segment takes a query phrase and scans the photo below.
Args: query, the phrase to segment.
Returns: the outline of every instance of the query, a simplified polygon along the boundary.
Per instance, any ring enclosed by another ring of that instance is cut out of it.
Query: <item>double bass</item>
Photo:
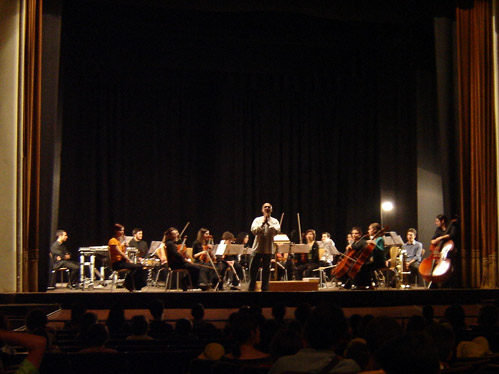
[[[364,264],[370,257],[375,247],[375,243],[368,243],[364,248],[359,250],[351,249],[345,254],[341,260],[333,270],[332,273],[336,278],[340,278],[346,274],[353,279],[358,273]],[[383,235],[388,228],[388,226],[380,229],[374,234],[373,239]],[[368,237],[368,234],[364,234],[357,242]]]
[[[428,287],[430,287],[432,282],[446,282],[451,276],[453,272],[453,268],[451,260],[448,256],[454,249],[455,245],[453,240],[450,239],[446,241],[441,239],[436,245],[432,244],[430,246],[430,255],[420,263],[418,270],[421,276],[429,283]],[[444,235],[448,234],[453,226],[457,222],[457,218],[454,218],[446,229]]]

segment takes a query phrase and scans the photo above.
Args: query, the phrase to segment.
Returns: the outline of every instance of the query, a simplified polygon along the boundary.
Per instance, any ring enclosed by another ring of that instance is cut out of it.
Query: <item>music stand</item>
[[[244,249],[244,245],[242,244],[230,244],[226,246],[225,253],[223,254],[228,255],[239,255],[243,253]]]
[[[402,246],[404,243],[400,235],[393,231],[389,231],[391,232],[386,233],[383,238],[384,239],[385,247],[390,246]]]
[[[284,269],[286,268],[282,265],[282,263],[281,265],[277,259],[277,253],[289,253],[290,251],[290,245],[291,243],[289,237],[285,234],[276,234],[273,239],[276,246],[276,251],[272,254],[274,254],[274,258],[275,264],[279,266]],[[274,280],[277,280],[277,268],[276,266],[274,276]]]
[[[147,257],[153,257],[156,253],[158,249],[162,243],[162,241],[152,241],[148,252]]]

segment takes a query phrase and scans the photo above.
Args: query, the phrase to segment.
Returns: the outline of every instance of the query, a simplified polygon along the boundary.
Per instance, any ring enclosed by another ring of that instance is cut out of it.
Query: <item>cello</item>
[[[351,248],[343,257],[337,265],[333,270],[332,273],[336,278],[340,278],[346,274],[353,279],[357,274],[366,261],[369,258],[375,247],[375,243],[368,243],[363,249],[357,250]],[[379,230],[374,234],[373,239],[378,237],[383,234],[388,228],[388,226]],[[367,233],[360,238],[355,242],[357,242],[368,237]]]
[[[455,245],[453,239],[440,240],[439,243],[430,245],[430,255],[420,263],[418,270],[423,279],[429,282],[428,288],[431,286],[432,282],[445,282],[449,279],[453,272],[453,268],[451,260],[448,256],[454,249]],[[444,235],[448,234],[453,225],[457,222],[457,218],[454,218],[446,229]]]

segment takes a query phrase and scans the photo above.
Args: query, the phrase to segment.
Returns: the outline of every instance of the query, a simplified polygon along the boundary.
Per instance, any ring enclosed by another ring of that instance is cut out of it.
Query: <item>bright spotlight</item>
[[[389,201],[386,201],[381,204],[381,206],[382,210],[387,212],[393,210],[393,203]]]

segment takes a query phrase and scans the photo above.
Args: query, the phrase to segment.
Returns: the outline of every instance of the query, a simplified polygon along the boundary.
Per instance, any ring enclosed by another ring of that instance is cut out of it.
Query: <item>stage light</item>
[[[381,203],[381,226],[384,227],[384,212],[389,212],[393,210],[394,208],[394,204],[390,201],[385,201]]]

